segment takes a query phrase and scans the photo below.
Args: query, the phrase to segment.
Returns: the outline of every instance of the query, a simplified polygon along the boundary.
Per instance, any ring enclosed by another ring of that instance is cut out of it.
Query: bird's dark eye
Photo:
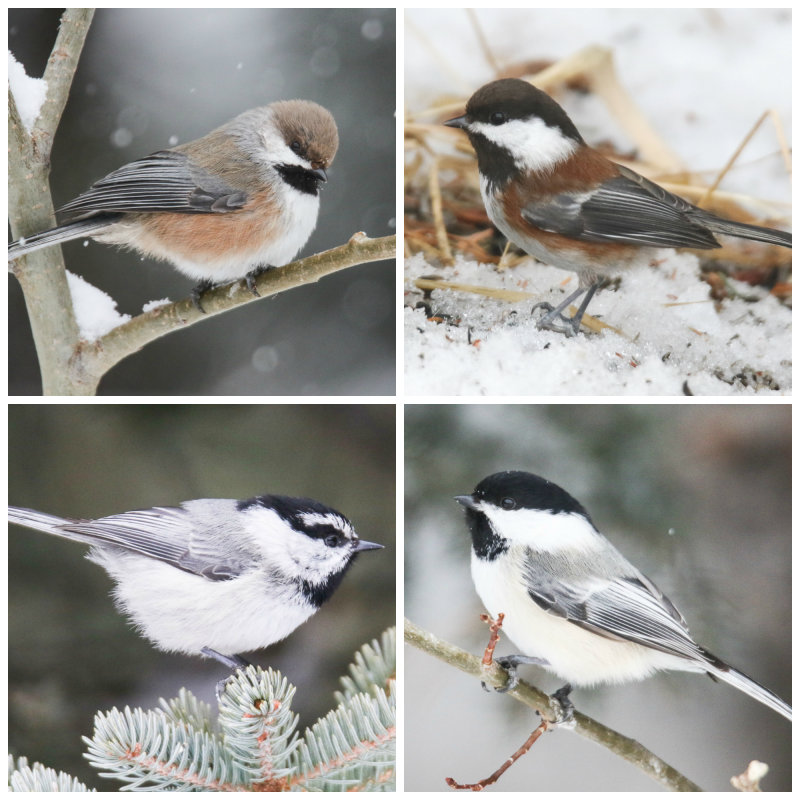
[[[497,111],[492,113],[489,120],[492,125],[497,126],[504,124],[507,120],[506,114],[503,112]]]
[[[331,534],[331,535],[326,536],[324,540],[326,545],[329,547],[336,547],[340,546],[341,542],[341,536]]]
[[[513,510],[516,506],[516,501],[510,497],[506,497],[501,500],[501,506],[506,510]]]
[[[300,154],[303,148],[301,142],[296,140],[291,143],[290,148],[295,154]]]

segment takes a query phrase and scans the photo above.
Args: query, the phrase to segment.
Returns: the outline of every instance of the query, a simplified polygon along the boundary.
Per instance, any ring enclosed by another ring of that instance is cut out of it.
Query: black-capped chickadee
[[[9,244],[9,260],[48,246],[87,236],[104,243],[131,248],[146,256],[172,263],[182,273],[199,282],[191,294],[198,306],[200,294],[214,285],[244,278],[255,294],[254,278],[264,270],[288,264],[308,240],[315,227],[319,208],[319,190],[338,148],[338,131],[331,113],[314,102],[290,99],[247,111],[198,140],[158,152],[117,169],[60,209],[68,221],[55,228]]]
[[[579,288],[555,308],[545,303],[536,304],[548,311],[537,326],[571,335],[577,333],[584,313],[603,276],[616,273],[638,261],[652,259],[652,248],[680,248],[712,249],[720,247],[714,233],[791,247],[791,233],[727,220],[700,209],[627,168],[614,163],[586,144],[565,111],[543,91],[520,79],[508,78],[489,82],[474,93],[468,101],[465,115],[445,121],[444,125],[464,129],[477,155],[482,199],[492,223],[510,240],[543,263],[579,273]],[[566,319],[562,312],[585,291],[585,297],[574,316]]]
[[[127,512],[94,520],[67,519],[24,508],[9,507],[9,522],[92,546],[86,557],[103,567],[116,583],[113,596],[119,609],[129,617],[139,632],[161,650],[213,657],[234,668],[244,663],[236,654],[263,648],[288,636],[332,596],[358,552],[384,547],[359,539],[350,521],[339,512],[312,499],[265,495],[246,500],[202,499],[184,502],[178,507],[159,507]]]
[[[585,508],[562,488],[538,476],[518,470],[493,474],[480,482],[472,494],[454,498],[464,506],[472,539],[471,571],[477,591],[490,615],[504,614],[503,629],[523,654],[497,660],[509,670],[509,688],[516,684],[516,665],[535,662],[570,683],[561,692],[569,693],[571,684],[582,686],[640,680],[660,670],[703,672],[722,680],[791,720],[791,707],[779,697],[695,643],[680,612],[653,582],[636,569],[595,527]]]

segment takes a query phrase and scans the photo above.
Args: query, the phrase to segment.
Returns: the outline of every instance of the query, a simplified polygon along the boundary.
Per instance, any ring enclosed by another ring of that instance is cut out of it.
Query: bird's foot
[[[201,300],[203,294],[214,287],[215,283],[209,279],[205,279],[196,284],[191,291],[191,300],[196,309],[202,313],[205,313]]]
[[[531,310],[531,314],[539,308],[543,308],[548,312],[537,324],[538,329],[545,329],[564,334],[568,337],[578,334],[584,314],[589,303],[597,290],[599,283],[595,283],[587,289],[581,288],[577,289],[556,307],[546,302],[537,303]],[[585,292],[585,296],[578,309],[572,317],[564,316],[563,312],[574,301]]]
[[[506,670],[508,677],[507,684],[503,687],[494,688],[499,693],[505,693],[515,689],[519,682],[517,667],[522,664],[533,664],[541,666],[547,666],[548,662],[544,659],[537,657],[518,655],[512,655],[494,659],[496,663]],[[485,683],[481,683],[484,690],[489,691]]]
[[[218,661],[234,672],[245,669],[252,664],[240,656],[235,654],[230,656],[226,655],[205,646],[201,652],[205,655]],[[232,675],[217,682],[215,692],[218,702],[221,702],[226,686],[233,676]]]
[[[580,319],[576,321],[576,317],[567,317],[560,313],[558,309],[546,302],[541,302],[534,305],[531,311],[531,316],[538,308],[543,308],[547,313],[537,324],[537,328],[541,330],[549,330],[570,337],[577,335],[580,325]]]
[[[571,684],[567,683],[550,696],[550,707],[554,716],[553,724],[558,725],[567,724],[573,722],[574,712],[574,705],[569,697],[572,688]]]
[[[260,265],[255,268],[246,274],[245,279],[247,287],[252,294],[257,297],[261,297],[255,285],[255,279],[261,275],[275,268],[273,265]]]

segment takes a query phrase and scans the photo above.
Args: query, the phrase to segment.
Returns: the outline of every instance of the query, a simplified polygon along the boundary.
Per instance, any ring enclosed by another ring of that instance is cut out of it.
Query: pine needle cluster
[[[341,679],[343,690],[335,694],[336,706],[301,735],[297,733],[298,716],[291,710],[296,688],[276,670],[250,666],[233,674],[222,690],[216,716],[210,707],[183,688],[176,699],[161,702],[159,709],[114,709],[96,714],[93,737],[84,739],[87,745],[86,757],[102,776],[119,780],[127,791],[393,791],[396,787],[396,700],[395,689],[396,639],[393,627],[358,651],[347,675]],[[67,775],[21,758],[9,764],[9,791],[90,791],[85,785]]]

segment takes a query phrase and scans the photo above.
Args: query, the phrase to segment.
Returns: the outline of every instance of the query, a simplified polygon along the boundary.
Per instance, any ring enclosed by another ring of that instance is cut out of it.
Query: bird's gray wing
[[[229,185],[224,181],[199,167],[183,153],[168,150],[158,152],[125,165],[96,182],[85,192],[58,210],[74,220],[105,213],[147,212],[206,213],[223,213],[241,208],[247,200],[247,194]]]
[[[525,574],[525,584],[529,595],[538,606],[552,614],[562,617],[580,627],[607,638],[632,642],[678,656],[693,659],[701,657],[701,650],[691,637],[684,618],[668,598],[645,576],[638,573],[615,579],[609,579],[592,576],[567,582],[540,564],[530,562]]]
[[[659,247],[687,247],[705,249],[720,247],[715,238],[705,227],[692,221],[690,215],[699,211],[688,202],[632,171],[620,166],[620,176],[603,182],[600,186],[590,192],[567,192],[551,198],[547,201],[527,204],[521,211],[522,217],[533,225],[543,230],[558,233],[578,240],[594,242],[614,242]]]
[[[251,564],[246,558],[236,555],[236,548],[230,547],[221,552],[217,543],[226,541],[223,537],[199,535],[187,511],[183,508],[165,507],[155,507],[148,509],[131,511],[95,520],[76,521],[60,526],[63,531],[73,534],[79,534],[87,544],[116,546],[125,550],[168,563],[184,571],[214,580],[228,580],[238,576]]]

